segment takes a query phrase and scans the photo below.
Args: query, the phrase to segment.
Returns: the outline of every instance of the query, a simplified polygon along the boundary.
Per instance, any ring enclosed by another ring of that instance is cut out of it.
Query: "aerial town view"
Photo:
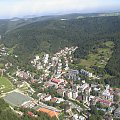
[[[45,0],[44,2],[39,0],[34,1],[23,0],[25,1],[13,0],[11,1],[5,0],[0,2],[0,6],[1,10],[0,15],[0,120],[120,120],[120,8],[120,1],[114,0],[106,0],[106,2],[102,0],[80,0],[63,0],[59,1],[55,0]]]

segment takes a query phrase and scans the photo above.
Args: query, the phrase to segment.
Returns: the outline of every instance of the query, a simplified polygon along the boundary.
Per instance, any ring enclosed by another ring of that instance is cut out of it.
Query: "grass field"
[[[2,63],[0,63],[0,68],[3,68],[4,66],[4,64]]]
[[[0,77],[0,92],[3,93],[8,92],[14,89],[14,87],[12,83],[5,77]]]
[[[113,51],[112,50],[113,46],[114,48],[114,43],[110,41],[103,43],[99,46],[101,47],[98,47],[95,51],[94,53],[94,51],[90,51],[90,52],[86,58],[87,59],[81,59],[80,61],[80,65],[84,67],[88,70],[92,72],[91,69],[92,66],[96,66],[102,68],[104,68],[106,65],[111,56]]]

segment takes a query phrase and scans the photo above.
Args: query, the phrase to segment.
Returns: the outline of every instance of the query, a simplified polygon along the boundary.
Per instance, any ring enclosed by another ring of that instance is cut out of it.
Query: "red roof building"
[[[55,103],[55,101],[56,103],[58,99],[54,97],[54,98],[51,99],[51,102]]]
[[[112,104],[113,103],[107,100],[99,99],[98,101],[102,104],[106,106],[111,106]]]
[[[46,113],[51,117],[58,117],[59,115],[59,113],[45,108],[40,108],[40,109],[36,111],[40,112],[38,111]]]
[[[55,84],[60,84],[61,82],[59,79],[53,78],[52,77],[51,82],[57,83]]]
[[[28,111],[28,115],[30,116],[34,116],[34,114],[32,112]]]

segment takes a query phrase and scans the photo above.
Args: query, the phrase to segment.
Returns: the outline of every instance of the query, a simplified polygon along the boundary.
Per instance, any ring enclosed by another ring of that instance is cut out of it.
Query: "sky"
[[[120,10],[120,0],[0,0],[0,18],[4,18],[21,17],[31,15],[37,15],[41,16],[50,15],[62,14],[77,13],[91,13],[109,11]]]

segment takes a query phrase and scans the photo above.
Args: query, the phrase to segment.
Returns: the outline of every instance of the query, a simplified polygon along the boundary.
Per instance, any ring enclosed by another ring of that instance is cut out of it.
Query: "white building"
[[[72,92],[73,91],[69,90],[67,91],[66,92],[66,96],[71,99],[72,99]]]
[[[89,87],[89,84],[85,83],[81,86],[80,85],[80,89],[83,93],[85,89]]]
[[[45,54],[44,59],[44,64],[47,64],[48,63],[49,55],[50,54]]]
[[[85,117],[81,116],[79,116],[79,120],[86,120]]]
[[[76,99],[78,96],[78,92],[77,91],[73,91],[72,94],[73,99]]]
[[[111,94],[110,90],[104,90],[102,94],[103,98],[110,101],[113,101],[113,97],[114,97],[112,93]]]
[[[36,55],[35,58],[36,62],[37,61],[40,59],[38,55]]]
[[[50,101],[52,97],[50,96],[52,95],[48,95],[44,97],[43,100],[46,101]]]
[[[81,116],[78,116],[78,114],[74,114],[76,115],[73,115],[73,120],[86,120],[85,117]]]
[[[111,101],[113,101],[113,96],[114,98],[113,92],[110,88],[110,85],[106,85],[105,87],[107,88],[103,91],[102,95],[103,99]]]

